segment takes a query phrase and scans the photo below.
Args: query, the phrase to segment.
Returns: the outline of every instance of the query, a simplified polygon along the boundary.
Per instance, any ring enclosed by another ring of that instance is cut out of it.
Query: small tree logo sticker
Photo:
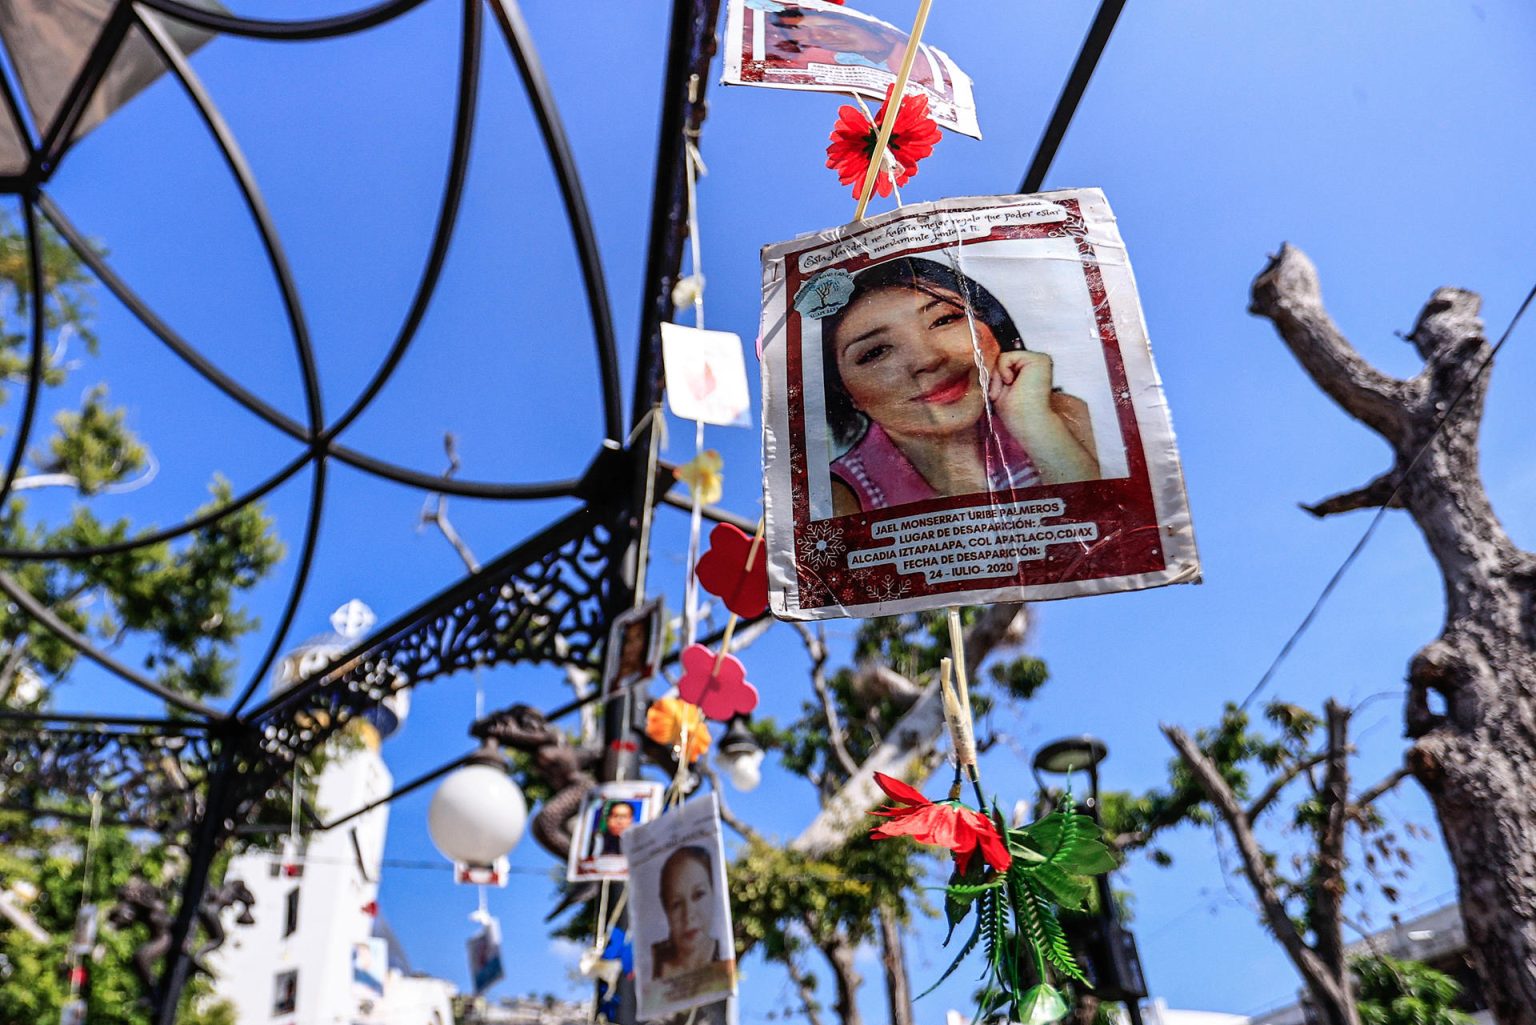
[[[830,269],[819,274],[805,282],[797,292],[793,302],[794,308],[804,316],[813,319],[821,319],[839,311],[847,304],[855,286],[852,276],[843,269]]]

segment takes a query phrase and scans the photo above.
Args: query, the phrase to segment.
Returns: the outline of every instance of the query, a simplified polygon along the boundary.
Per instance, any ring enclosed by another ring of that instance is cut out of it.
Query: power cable
[[[1530,290],[1495,345],[1490,350],[1482,362],[1441,415],[1430,436],[1417,451],[1401,474],[1388,498],[1380,504],[1360,538],[1327,582],[1300,623],[1291,634],[1254,687],[1238,707],[1245,710],[1271,680],[1316,618],[1323,605],[1363,550],[1415,467],[1433,443],[1469,391],[1484,375],[1536,297],[1536,283]]]

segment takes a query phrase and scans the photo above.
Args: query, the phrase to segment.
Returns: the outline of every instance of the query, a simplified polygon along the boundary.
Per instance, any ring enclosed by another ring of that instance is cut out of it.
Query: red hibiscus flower
[[[890,89],[885,100],[877,112],[873,123],[856,107],[844,104],[839,111],[839,118],[830,137],[827,166],[837,171],[841,185],[852,184],[854,199],[861,199],[860,192],[872,158],[880,124],[890,101]],[[929,155],[940,138],[940,131],[929,114],[927,95],[907,94],[901,100],[888,148],[901,169],[894,185],[904,185],[917,171],[918,162]],[[875,191],[881,196],[888,196],[892,188],[890,169],[884,169],[875,179]]]
[[[963,874],[967,872],[972,856],[979,850],[986,862],[999,871],[1006,871],[1011,863],[1011,855],[991,820],[982,813],[955,802],[932,802],[915,789],[899,780],[877,772],[873,778],[895,805],[870,813],[890,820],[872,830],[872,838],[881,839],[906,835],[920,843],[945,847],[954,852],[957,869]]]

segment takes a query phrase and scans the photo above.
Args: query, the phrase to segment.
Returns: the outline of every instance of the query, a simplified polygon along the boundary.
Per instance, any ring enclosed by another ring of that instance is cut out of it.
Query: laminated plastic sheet
[[[907,46],[908,32],[848,7],[816,0],[730,0],[725,36],[723,84],[857,94],[880,103],[895,80]],[[907,92],[927,94],[930,113],[939,127],[981,139],[971,80],[944,52],[920,42]]]
[[[1084,188],[1034,195],[951,199],[918,205],[763,248],[764,480],[772,610],[783,619],[869,617],[965,604],[1054,599],[1199,581],[1199,567],[1177,448],[1124,244],[1102,192]]]

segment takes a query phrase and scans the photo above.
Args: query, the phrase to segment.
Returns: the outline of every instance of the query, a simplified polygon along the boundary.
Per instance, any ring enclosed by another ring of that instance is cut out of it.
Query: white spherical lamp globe
[[[519,841],[524,833],[528,813],[526,801],[519,787],[499,765],[473,762],[447,776],[435,792],[428,810],[428,831],[435,846],[449,859],[472,866],[489,866],[508,853]]]

